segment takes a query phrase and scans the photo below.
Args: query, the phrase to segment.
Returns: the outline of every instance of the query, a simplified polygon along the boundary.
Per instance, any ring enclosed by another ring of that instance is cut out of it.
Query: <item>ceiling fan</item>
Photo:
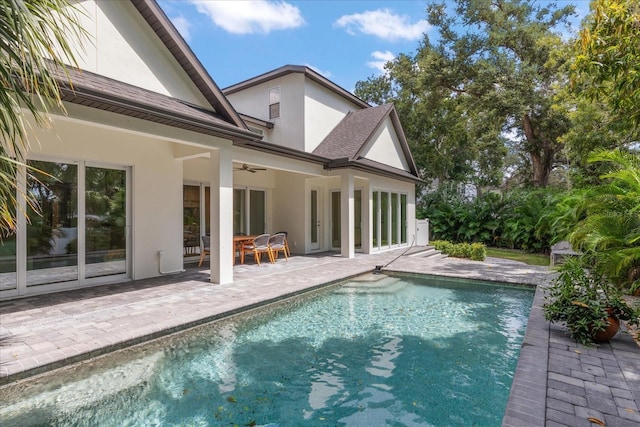
[[[254,173],[258,171],[262,171],[267,170],[266,168],[252,167],[246,164],[242,164],[242,166],[237,168],[234,168],[234,171],[245,171],[249,172]]]

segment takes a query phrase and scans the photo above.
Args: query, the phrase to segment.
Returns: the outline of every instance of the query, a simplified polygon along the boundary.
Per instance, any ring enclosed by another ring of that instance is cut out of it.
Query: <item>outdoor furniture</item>
[[[260,266],[261,255],[266,252],[268,256],[271,263],[274,263],[273,256],[271,250],[269,246],[269,234],[263,234],[254,238],[252,242],[248,244],[244,244],[242,248],[241,255],[241,263],[244,264],[244,259],[247,254],[253,254],[256,261]]]
[[[286,244],[286,235],[283,233],[276,233],[270,237],[268,242],[271,250],[272,259],[275,261],[276,260],[280,251],[282,251],[284,255],[286,260],[288,261],[288,256]]]
[[[554,266],[560,261],[564,258],[568,256],[576,256],[581,254],[573,250],[569,242],[567,241],[561,241],[551,246],[550,259],[550,266]]]
[[[275,233],[276,234],[284,234],[285,238],[284,239],[284,244],[286,251],[287,256],[291,256],[291,254],[288,243],[288,232],[284,231],[280,231]]]
[[[241,259],[241,263],[244,263],[244,257],[242,251],[244,246],[252,243],[257,236],[255,235],[245,235],[244,233],[241,233],[234,235],[233,240],[233,264],[235,265],[236,252],[238,253]]]
[[[200,267],[202,264],[205,256],[210,254],[210,236],[201,236],[202,243],[202,247],[199,261],[198,266]]]

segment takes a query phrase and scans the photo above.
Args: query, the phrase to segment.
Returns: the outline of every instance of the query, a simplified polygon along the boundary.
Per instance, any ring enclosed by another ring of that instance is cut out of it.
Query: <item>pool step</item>
[[[448,256],[440,251],[436,249],[432,246],[426,246],[422,247],[420,251],[411,253],[406,256],[413,257],[418,257],[434,259],[442,258],[446,258]]]
[[[387,276],[383,274],[376,274],[370,273],[351,280],[342,286],[335,292],[344,293],[394,293],[406,286],[406,284],[400,278]]]

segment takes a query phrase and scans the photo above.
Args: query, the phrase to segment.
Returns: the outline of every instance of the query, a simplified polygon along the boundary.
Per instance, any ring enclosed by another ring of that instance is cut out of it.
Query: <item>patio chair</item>
[[[202,243],[202,247],[199,261],[198,265],[199,267],[202,265],[204,258],[206,255],[210,255],[210,236],[201,236]]]
[[[290,258],[291,254],[288,243],[288,232],[284,231],[280,231],[275,233],[276,234],[284,234],[285,236],[284,241],[284,245],[286,249],[287,254]]]
[[[261,255],[266,252],[268,256],[271,263],[274,263],[273,256],[271,250],[269,246],[269,234],[263,234],[254,238],[250,244],[246,244],[242,247],[241,256],[241,263],[244,264],[245,254],[253,254],[256,261],[258,265],[260,265]]]
[[[279,252],[282,251],[284,255],[286,260],[288,261],[288,257],[286,245],[286,235],[283,233],[276,233],[269,238],[269,246],[271,250],[272,258],[275,261],[278,257]]]

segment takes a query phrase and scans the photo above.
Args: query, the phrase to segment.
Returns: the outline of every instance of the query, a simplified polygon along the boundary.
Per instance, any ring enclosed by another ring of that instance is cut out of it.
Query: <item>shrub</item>
[[[475,243],[471,244],[467,243],[457,243],[455,244],[447,241],[439,240],[435,240],[430,242],[431,245],[435,247],[435,249],[453,257],[482,261],[486,258],[486,246],[481,243]]]
[[[486,257],[486,247],[484,244],[478,243],[474,243],[472,244],[471,245],[471,254],[470,259],[473,260],[480,261],[484,261]]]

